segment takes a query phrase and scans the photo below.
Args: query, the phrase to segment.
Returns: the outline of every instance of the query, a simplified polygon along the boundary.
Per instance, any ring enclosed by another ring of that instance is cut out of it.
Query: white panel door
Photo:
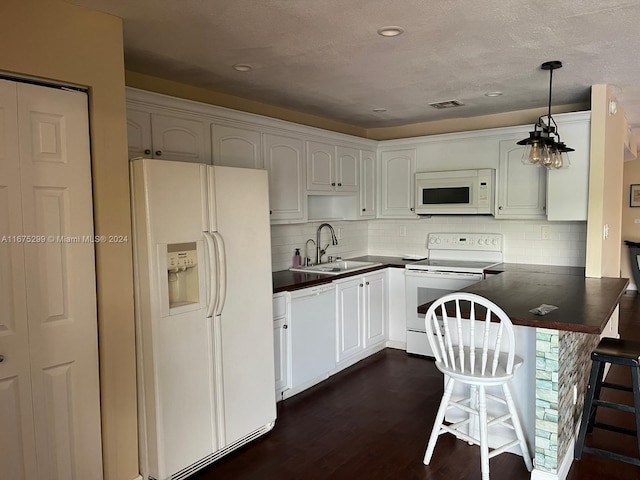
[[[271,221],[297,221],[301,222],[306,220],[306,199],[304,195],[304,188],[303,142],[297,138],[268,134],[264,134],[264,156],[265,166],[269,173],[269,198]]]
[[[17,117],[17,91],[15,82],[0,80],[0,353],[3,357],[0,367],[0,443],[0,478],[18,480],[37,478],[35,442],[29,356],[27,313],[24,261],[24,243],[16,241],[23,236],[21,205],[20,180]]]
[[[63,480],[74,478],[102,478],[96,299],[95,292],[94,245],[82,238],[93,236],[92,200],[87,96],[83,93],[52,89],[25,84],[18,84],[18,120],[24,234],[44,236],[46,243],[25,243],[27,306],[38,471],[39,479]]]
[[[414,196],[415,182],[416,160],[417,155],[415,149],[391,151],[385,151],[381,153],[381,203],[380,218],[390,218],[415,217],[414,208]]]
[[[338,284],[337,289],[338,300],[337,301],[337,312],[338,342],[337,361],[340,362],[360,352],[363,348],[362,333],[361,329],[363,314],[364,279],[359,278],[358,279]]]
[[[359,218],[375,218],[376,214],[376,176],[375,172],[376,166],[376,153],[372,151],[362,151],[361,152],[361,164],[360,171],[361,173]]]
[[[336,150],[337,151],[336,160],[336,179],[337,183],[336,188],[338,191],[351,192],[358,192],[359,188],[360,175],[359,164],[359,150],[351,148],[338,146]]]
[[[386,273],[380,273],[365,277],[365,343],[364,347],[366,348],[385,341],[387,336],[386,333],[387,302]]]
[[[209,129],[205,122],[196,117],[190,117],[186,115],[168,115],[151,113],[153,158],[211,164],[211,146]]]
[[[335,157],[335,146],[329,144],[307,141],[307,189],[315,191],[336,191]]]
[[[243,128],[215,124],[211,126],[213,158],[213,164],[219,166],[226,166],[246,168],[262,168],[263,164],[261,154],[261,133],[257,131]]]
[[[533,165],[523,164],[521,160],[525,147],[516,144],[519,137],[499,141],[500,159],[498,174],[498,183],[496,191],[497,205],[495,217],[506,219],[546,219],[546,177],[547,173],[545,168]]]

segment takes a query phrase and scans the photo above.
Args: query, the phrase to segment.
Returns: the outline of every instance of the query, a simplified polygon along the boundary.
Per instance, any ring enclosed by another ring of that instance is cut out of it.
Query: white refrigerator
[[[273,428],[276,417],[272,315],[272,286],[267,171],[149,159],[131,160],[138,383],[140,467],[144,479],[182,479]]]

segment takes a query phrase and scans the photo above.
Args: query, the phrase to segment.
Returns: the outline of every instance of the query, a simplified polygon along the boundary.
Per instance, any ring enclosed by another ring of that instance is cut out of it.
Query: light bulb
[[[553,161],[552,157],[552,153],[548,147],[547,145],[544,145],[542,149],[542,155],[540,161],[540,163],[545,167],[549,169]]]
[[[552,159],[552,164],[551,166],[556,169],[559,169],[563,167],[563,160],[561,152],[560,152],[556,150],[553,154]]]
[[[529,163],[533,164],[537,164],[540,162],[542,155],[539,142],[535,142],[530,145],[532,146],[531,147],[529,152],[528,159]]]

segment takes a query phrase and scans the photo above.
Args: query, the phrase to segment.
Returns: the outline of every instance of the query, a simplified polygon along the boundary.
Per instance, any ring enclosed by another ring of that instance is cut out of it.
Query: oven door
[[[484,278],[482,273],[470,273],[411,270],[407,269],[405,273],[407,324],[407,352],[422,355],[433,356],[426,335],[424,316],[419,316],[417,310],[418,306],[431,302],[449,293],[455,292],[480,281]]]

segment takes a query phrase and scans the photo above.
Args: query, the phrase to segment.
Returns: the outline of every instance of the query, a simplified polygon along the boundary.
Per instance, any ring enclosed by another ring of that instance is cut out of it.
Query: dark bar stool
[[[583,452],[594,454],[640,466],[640,458],[635,458],[596,448],[584,446],[585,437],[587,433],[591,433],[594,427],[628,435],[636,436],[640,454],[640,438],[638,434],[640,430],[640,343],[610,338],[603,338],[591,355],[592,367],[577,441],[574,452],[574,459],[580,459]],[[596,422],[596,414],[598,407],[610,408],[635,414],[636,431],[604,423]],[[607,363],[630,367],[632,382],[632,387],[602,381],[606,362]],[[633,392],[633,406],[599,400],[602,387],[625,391]]]

